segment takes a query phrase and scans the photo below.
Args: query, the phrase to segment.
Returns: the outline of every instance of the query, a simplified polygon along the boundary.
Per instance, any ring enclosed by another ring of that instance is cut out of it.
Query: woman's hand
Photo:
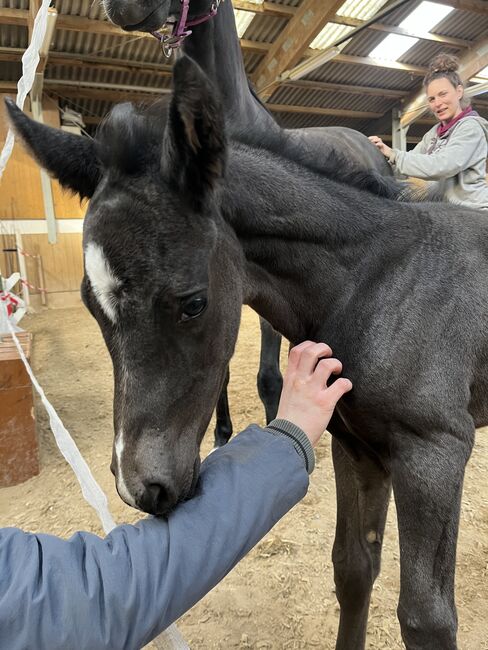
[[[376,146],[385,157],[389,159],[393,151],[390,147],[385,144],[378,136],[369,136],[369,138],[370,142]]]

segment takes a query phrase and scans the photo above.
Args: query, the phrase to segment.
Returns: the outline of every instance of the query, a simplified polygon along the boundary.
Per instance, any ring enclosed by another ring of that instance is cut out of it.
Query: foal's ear
[[[204,203],[220,178],[224,176],[227,149],[224,120],[220,103],[217,97],[217,92],[199,66],[191,59],[185,56],[175,63],[173,72],[174,92],[170,107],[162,157],[162,170],[198,205]]]
[[[81,198],[91,198],[100,179],[100,171],[96,156],[95,145],[91,139],[50,127],[31,119],[19,109],[12,99],[6,97],[5,102],[9,117],[16,134],[20,137],[29,152],[37,161],[44,168],[59,181],[62,186],[80,195]]]

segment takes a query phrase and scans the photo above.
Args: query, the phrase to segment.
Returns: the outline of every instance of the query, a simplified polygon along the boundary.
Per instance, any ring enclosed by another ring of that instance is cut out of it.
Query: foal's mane
[[[160,164],[161,150],[167,119],[168,99],[164,98],[151,104],[135,104],[128,102],[115,105],[97,129],[95,140],[97,147],[97,154],[102,165],[108,168],[114,168],[126,173],[134,174],[143,173],[148,169]]]
[[[141,174],[160,165],[163,141],[168,115],[169,101],[166,97],[151,104],[135,104],[128,102],[116,105],[101,124],[96,134],[97,154],[103,166],[131,174]],[[401,182],[391,177],[385,177],[374,170],[347,171],[350,165],[345,155],[333,150],[333,160],[330,166],[334,171],[323,176],[338,183],[365,191],[381,197],[402,201],[410,201],[426,200],[425,190],[420,190],[405,182]],[[274,155],[279,156],[276,143],[270,144],[264,138],[259,147]],[[251,146],[244,136],[241,140],[238,136],[234,141],[245,146]],[[302,166],[319,175],[304,162]]]

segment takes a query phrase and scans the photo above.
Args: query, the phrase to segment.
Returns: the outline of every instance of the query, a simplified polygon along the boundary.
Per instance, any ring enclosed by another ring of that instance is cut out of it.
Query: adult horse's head
[[[177,63],[174,74],[175,92],[166,117],[160,106],[157,115],[144,113],[127,104],[116,107],[94,141],[33,122],[11,102],[7,105],[14,126],[38,161],[66,187],[91,199],[84,226],[84,272],[82,298],[99,325],[113,361],[115,385],[114,398],[115,433],[112,466],[120,496],[128,503],[150,513],[161,514],[191,494],[199,471],[199,447],[217,399],[237,337],[243,294],[241,275],[242,253],[228,232],[222,246],[222,226],[214,198],[225,167],[226,143],[221,113],[208,81],[196,64],[186,58]]]
[[[103,0],[104,8],[109,19],[117,25],[128,31],[145,31],[149,32],[157,30],[170,19],[178,20],[182,7],[182,0]],[[188,18],[199,17],[210,14],[214,0],[191,0],[188,10]]]

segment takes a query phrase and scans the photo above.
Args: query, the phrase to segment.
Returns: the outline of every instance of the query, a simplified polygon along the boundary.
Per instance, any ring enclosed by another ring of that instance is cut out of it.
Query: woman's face
[[[427,97],[430,109],[438,120],[445,123],[455,117],[462,112],[460,101],[463,95],[463,87],[460,85],[456,87],[446,78],[441,78],[431,81],[427,87]]]

